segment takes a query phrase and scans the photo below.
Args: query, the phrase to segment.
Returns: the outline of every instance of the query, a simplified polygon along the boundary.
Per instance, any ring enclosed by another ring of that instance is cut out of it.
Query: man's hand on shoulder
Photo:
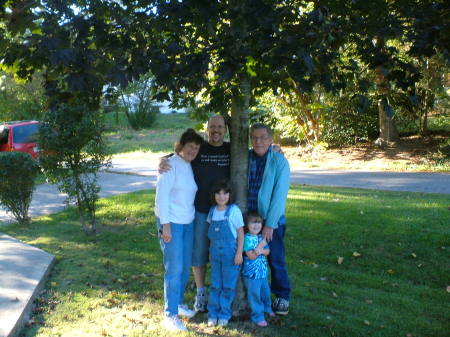
[[[275,152],[279,153],[283,155],[284,155],[284,153],[280,145],[276,144],[272,144],[272,151]]]
[[[158,173],[161,174],[162,174],[170,170],[171,168],[171,164],[170,166],[169,160],[170,156],[163,156],[165,157],[161,157],[159,162],[158,169]]]

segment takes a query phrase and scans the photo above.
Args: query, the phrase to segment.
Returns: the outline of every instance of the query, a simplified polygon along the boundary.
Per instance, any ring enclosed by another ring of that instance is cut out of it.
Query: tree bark
[[[248,145],[249,133],[248,116],[250,96],[251,94],[250,82],[247,76],[241,79],[240,92],[233,98],[231,110],[231,126],[230,130],[231,140],[231,169],[230,176],[237,204],[244,214],[247,210],[248,174]],[[233,304],[233,316],[238,317],[248,316],[249,308],[243,283],[242,276],[238,280],[235,298]]]
[[[391,143],[398,140],[398,133],[393,116],[389,116],[387,113],[389,106],[388,102],[389,86],[389,82],[385,73],[385,64],[380,64],[375,70],[375,79],[378,95],[380,97],[378,102],[379,128],[380,133],[379,138],[374,143],[383,148]],[[373,40],[376,47],[381,51],[385,48],[385,42],[383,36],[375,36]]]
[[[382,66],[378,66],[375,70],[377,90],[380,97],[381,97],[378,102],[379,126],[379,137],[375,143],[382,148],[386,146],[390,143],[398,141],[398,132],[396,126],[395,121],[392,116],[388,116],[386,112],[387,110],[387,99],[389,91],[389,83],[384,73]]]
[[[248,78],[246,77],[241,81],[240,92],[233,98],[231,110],[231,123],[230,127],[231,141],[231,166],[230,171],[231,181],[237,203],[243,213],[247,210],[248,169],[248,143],[249,135],[248,114],[250,95],[250,84]]]

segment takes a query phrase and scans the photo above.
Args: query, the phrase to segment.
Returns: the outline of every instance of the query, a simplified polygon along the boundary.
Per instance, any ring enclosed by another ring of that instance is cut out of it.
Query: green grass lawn
[[[187,114],[158,114],[156,118],[154,126],[150,129],[145,129],[137,131],[130,128],[128,125],[124,114],[119,114],[119,123],[116,123],[114,114],[108,114],[105,121],[109,131],[105,135],[109,143],[109,152],[116,157],[135,159],[151,156],[160,156],[168,153],[173,152],[174,144],[179,138],[183,131],[187,128],[195,126],[197,122],[190,119]]]
[[[448,336],[450,305],[449,281],[450,249],[450,198],[446,195],[376,191],[325,187],[295,186],[290,191],[287,208],[288,228],[286,239],[289,271],[293,290],[289,316],[270,319],[268,328],[261,329],[246,321],[235,321],[225,328],[211,328],[206,326],[206,315],[196,315],[188,324],[191,332],[175,334],[186,336],[431,336]],[[159,328],[163,304],[163,276],[162,257],[155,232],[153,211],[154,191],[143,191],[100,200],[98,214],[101,231],[95,238],[84,236],[73,209],[34,220],[30,227],[11,225],[1,228],[3,232],[54,254],[56,262],[43,293],[38,299],[31,322],[24,331],[24,336],[172,336]],[[187,302],[192,306],[193,290],[191,286],[187,292]]]

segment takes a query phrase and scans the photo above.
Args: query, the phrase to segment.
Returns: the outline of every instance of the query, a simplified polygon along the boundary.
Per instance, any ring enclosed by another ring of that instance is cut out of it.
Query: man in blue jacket
[[[284,237],[286,228],[285,207],[290,181],[290,170],[288,161],[282,154],[272,151],[272,130],[264,124],[259,123],[251,126],[250,133],[253,150],[250,151],[249,162],[248,210],[258,212],[264,219],[263,238],[269,243],[270,253],[268,257],[271,273],[271,292],[277,297],[272,305],[275,313],[281,315],[288,315],[291,289],[286,266],[285,257]]]

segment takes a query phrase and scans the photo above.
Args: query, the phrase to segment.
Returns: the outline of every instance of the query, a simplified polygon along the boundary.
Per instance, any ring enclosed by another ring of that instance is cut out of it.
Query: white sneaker
[[[196,313],[195,311],[189,309],[187,305],[181,304],[183,305],[178,305],[178,315],[184,317],[188,318],[192,318]]]
[[[162,322],[162,325],[165,329],[173,331],[187,331],[187,329],[186,327],[180,319],[176,316],[165,316]]]
[[[218,319],[217,325],[220,326],[227,326],[228,324],[228,320],[224,319]]]
[[[207,308],[207,297],[205,293],[201,293],[196,295],[194,305],[193,307],[196,312],[206,312]]]
[[[208,321],[207,326],[209,327],[216,326],[217,324],[217,319],[215,318],[209,318]]]

